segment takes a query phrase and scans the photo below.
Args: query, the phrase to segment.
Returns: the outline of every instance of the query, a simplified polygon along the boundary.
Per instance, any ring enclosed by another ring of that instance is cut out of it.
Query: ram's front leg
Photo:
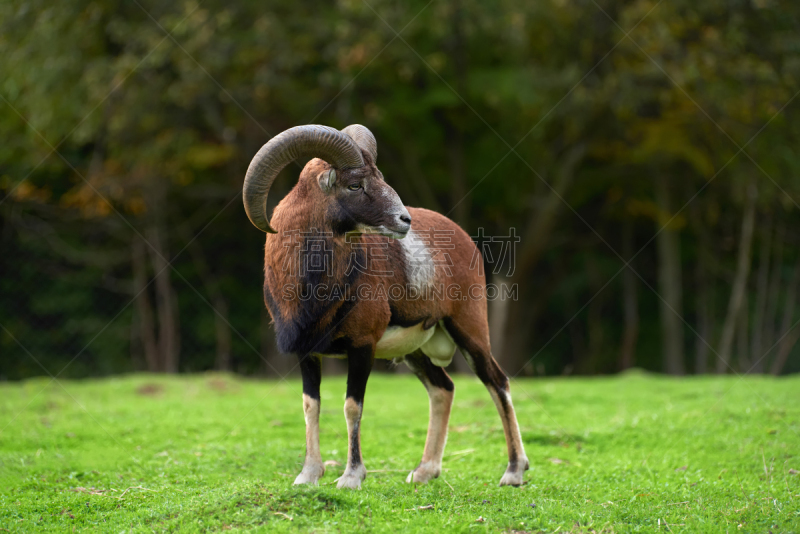
[[[303,468],[293,484],[306,484],[317,485],[319,480],[323,475],[325,470],[320,451],[319,436],[321,362],[319,358],[309,355],[300,358],[300,365],[303,384],[303,407],[306,425],[306,454]]]
[[[360,442],[360,433],[364,396],[368,378],[372,368],[374,357],[374,348],[370,346],[364,348],[352,349],[348,351],[348,370],[347,389],[344,410],[348,433],[348,453],[347,466],[343,475],[339,478],[337,488],[359,489],[362,481],[366,478],[366,469],[363,464]]]

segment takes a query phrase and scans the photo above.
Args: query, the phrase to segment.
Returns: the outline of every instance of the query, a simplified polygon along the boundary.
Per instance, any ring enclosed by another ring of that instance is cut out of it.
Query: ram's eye
[[[359,184],[352,184],[348,186],[348,190],[353,191],[357,191],[361,189],[361,185]]]

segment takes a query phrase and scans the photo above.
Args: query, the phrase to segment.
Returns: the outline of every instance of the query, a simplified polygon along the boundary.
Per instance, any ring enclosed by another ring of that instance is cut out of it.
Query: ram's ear
[[[330,169],[322,173],[318,177],[318,182],[322,191],[327,195],[331,190],[336,181],[336,172],[334,168],[330,168]]]

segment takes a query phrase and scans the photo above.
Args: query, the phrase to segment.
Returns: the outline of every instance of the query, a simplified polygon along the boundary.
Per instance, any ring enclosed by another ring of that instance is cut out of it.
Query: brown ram
[[[252,223],[266,233],[264,298],[276,330],[280,351],[297,354],[303,381],[303,406],[306,424],[306,457],[295,484],[316,484],[325,471],[319,448],[321,357],[347,358],[348,370],[345,412],[349,442],[347,467],[337,486],[358,489],[366,475],[360,448],[360,423],[366,385],[375,357],[405,362],[424,384],[430,399],[430,419],[422,461],[409,475],[407,481],[424,483],[439,476],[455,385],[445,371],[458,345],[471,367],[488,389],[501,416],[510,460],[499,485],[520,485],[529,464],[523,447],[506,376],[491,355],[484,278],[479,253],[469,236],[456,224],[440,214],[423,209],[405,207],[376,166],[377,144],[369,129],[356,124],[340,131],[325,126],[311,125],[292,128],[276,136],[260,149],[247,170],[243,193],[245,209]],[[279,171],[293,161],[307,162],[296,185],[275,208],[270,222],[266,214],[267,194]]]

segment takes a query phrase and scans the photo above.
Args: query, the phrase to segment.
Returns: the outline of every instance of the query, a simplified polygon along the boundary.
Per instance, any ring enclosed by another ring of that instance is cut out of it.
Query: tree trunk
[[[708,370],[708,355],[709,349],[708,340],[713,339],[712,323],[712,301],[714,293],[710,273],[710,264],[712,260],[712,250],[713,246],[704,222],[700,214],[700,208],[693,204],[693,218],[697,240],[697,246],[698,250],[694,273],[695,281],[695,301],[698,335],[695,340],[695,374],[705,374]]]
[[[639,330],[639,318],[637,288],[637,278],[632,266],[630,264],[623,272],[622,287],[624,322],[620,354],[619,369],[623,370],[633,367],[635,363],[635,353]],[[626,221],[623,228],[623,236],[622,253],[626,261],[630,261],[634,253],[634,237],[632,221]]]
[[[576,367],[579,373],[594,374],[605,371],[602,367],[603,363],[603,349],[605,345],[605,337],[604,312],[606,296],[611,293],[601,291],[604,281],[597,264],[596,255],[590,252],[586,257],[586,269],[589,286],[591,293],[597,296],[589,303],[586,313],[587,339],[588,350]]]
[[[788,357],[800,337],[800,328],[796,327],[780,341],[777,355],[770,368],[770,373],[775,376],[779,376],[782,372],[788,359]]]
[[[754,310],[750,354],[750,359],[754,360],[753,371],[759,373],[763,372],[764,367],[761,355],[764,348],[762,342],[767,301],[769,277],[770,260],[772,241],[772,216],[769,217],[763,233],[761,246],[759,254],[759,265],[756,286],[756,301]]]
[[[150,256],[154,272],[156,297],[159,327],[158,342],[160,357],[162,364],[162,371],[169,373],[174,373],[178,371],[179,354],[179,343],[180,345],[177,300],[171,282],[171,268],[167,262],[168,252],[164,244],[163,229],[159,215],[163,204],[159,201],[155,207],[156,219],[148,231],[147,236],[149,243]]]
[[[586,145],[581,143],[569,149],[558,165],[558,171],[540,208],[534,213],[521,236],[522,242],[517,253],[513,272],[508,283],[517,285],[519,297],[517,301],[510,302],[503,331],[502,353],[496,353],[506,370],[520,371],[527,362],[525,351],[530,327],[526,320],[532,315],[529,302],[525,299],[525,295],[529,294],[531,274],[551,235],[558,214],[564,204],[563,197],[575,177],[576,171],[586,152]]]
[[[495,274],[492,279],[492,283],[499,289],[499,297],[488,302],[489,325],[491,346],[493,354],[504,354],[504,345],[505,337],[503,334],[503,327],[508,324],[508,315],[512,300],[505,298],[501,298],[508,290],[510,286],[508,278],[500,274]]]
[[[730,366],[732,346],[736,328],[736,323],[745,294],[751,261],[751,249],[754,226],[757,191],[755,185],[751,184],[748,188],[742,225],[736,271],[725,320],[723,325],[716,368],[718,374],[725,373]]]
[[[227,302],[224,297],[217,278],[212,274],[202,250],[197,240],[192,239],[185,227],[181,227],[181,235],[189,244],[189,250],[196,270],[202,281],[206,293],[211,303],[214,320],[216,345],[215,370],[228,371],[232,370],[231,347],[231,330],[228,318],[229,314]]]
[[[663,367],[666,374],[681,375],[685,373],[684,360],[684,339],[682,317],[682,284],[679,235],[677,230],[666,226],[656,235],[659,263],[658,277],[660,297],[660,311],[663,348]],[[658,177],[655,184],[657,205],[666,223],[672,213],[671,208],[670,191],[664,177]]]
[[[762,332],[762,344],[764,351],[771,350],[776,341],[776,328],[779,321],[780,309],[780,302],[784,248],[786,232],[786,227],[782,220],[777,224],[774,240],[774,247],[775,253],[772,263],[773,265],[768,286],[767,305],[766,303],[764,326]]]
[[[698,260],[695,267],[697,323],[698,335],[695,342],[695,372],[698,374],[705,374],[708,370],[708,353],[709,351],[708,340],[712,338],[712,325],[710,304],[713,293],[709,278],[709,274],[703,259],[704,254],[699,254]]]
[[[133,237],[132,252],[133,287],[138,318],[139,334],[147,371],[158,372],[162,370],[156,340],[153,319],[153,313],[148,293],[148,284],[146,254],[146,243],[137,235]]]
[[[215,311],[214,316],[215,322],[216,348],[215,369],[222,371],[232,371],[231,345],[231,331],[228,322],[228,309],[227,302],[222,298],[216,298],[212,300]]]
[[[743,302],[739,312],[736,335],[737,343],[737,364],[735,367],[740,372],[746,372],[750,367],[752,361],[749,354],[750,348],[748,339],[749,325],[749,316],[748,295],[745,293]]]
[[[580,144],[570,148],[559,165],[555,178],[549,188],[549,192],[526,227],[519,252],[512,281],[518,283],[526,279],[536,264],[548,241],[555,224],[556,218],[564,204],[563,197],[574,179],[576,171],[586,152],[586,144]]]
[[[798,260],[793,272],[792,278],[788,287],[787,291],[781,328],[779,334],[780,338],[778,350],[775,358],[770,368],[770,373],[776,376],[781,373],[785,365],[789,355],[800,337],[800,329],[793,322],[797,296],[798,280],[800,280],[800,260]]]

